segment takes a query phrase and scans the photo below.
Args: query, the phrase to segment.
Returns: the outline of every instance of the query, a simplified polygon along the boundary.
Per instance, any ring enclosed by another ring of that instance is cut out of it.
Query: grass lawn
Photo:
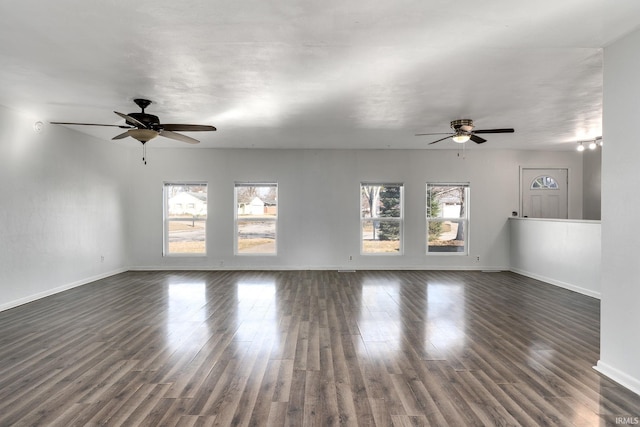
[[[169,253],[173,254],[184,253],[189,253],[204,254],[206,250],[204,241],[186,241],[182,242],[169,242]]]
[[[238,242],[238,252],[243,253],[271,253],[274,251],[275,243],[273,239],[243,239]],[[184,254],[188,253],[205,254],[205,242],[201,241],[187,241],[185,242],[169,242],[169,251],[173,254]]]
[[[238,242],[238,253],[266,253],[270,254],[275,253],[275,240],[266,238],[255,238],[251,239],[240,239]]]
[[[400,251],[400,244],[399,240],[384,240],[386,241],[378,240],[363,240],[363,253],[391,253]]]

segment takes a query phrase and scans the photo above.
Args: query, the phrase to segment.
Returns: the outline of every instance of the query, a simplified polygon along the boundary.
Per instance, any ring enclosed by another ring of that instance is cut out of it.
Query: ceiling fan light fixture
[[[455,134],[452,138],[454,142],[459,143],[463,143],[467,142],[470,138],[470,135],[462,133],[458,133],[460,134]]]
[[[151,129],[130,129],[128,132],[130,136],[139,141],[145,143],[150,140],[158,136],[160,134],[156,131]]]

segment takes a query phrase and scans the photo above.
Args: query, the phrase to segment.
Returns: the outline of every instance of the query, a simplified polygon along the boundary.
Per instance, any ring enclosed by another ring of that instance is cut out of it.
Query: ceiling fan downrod
[[[145,114],[145,108],[149,106],[152,102],[152,101],[145,99],[137,98],[133,100],[135,104],[139,106],[141,109],[143,114]]]

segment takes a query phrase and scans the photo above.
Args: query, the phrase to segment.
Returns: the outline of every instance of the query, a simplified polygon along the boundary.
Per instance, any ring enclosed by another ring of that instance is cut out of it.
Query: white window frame
[[[278,222],[279,214],[279,187],[277,182],[235,182],[234,185],[234,255],[239,256],[276,256],[278,253],[278,232],[279,226]],[[239,223],[254,221],[256,220],[244,220],[239,218],[238,209],[238,195],[237,188],[239,187],[275,187],[276,191],[276,214],[274,218],[264,217],[266,218],[261,218],[261,221],[273,221],[274,223],[275,236],[274,241],[274,252],[266,253],[261,253],[239,252],[238,243],[238,239]]]
[[[163,205],[163,257],[205,257],[207,254],[207,239],[208,229],[207,225],[208,217],[208,205],[209,201],[208,194],[208,183],[205,181],[189,181],[181,182],[172,181],[168,182],[163,182],[163,191],[162,195]],[[169,218],[168,215],[169,205],[167,188],[174,186],[198,186],[207,188],[207,215],[203,218]],[[204,222],[205,226],[205,231],[204,252],[169,252],[169,224],[172,222]]]
[[[427,256],[468,256],[469,252],[469,241],[470,195],[470,182],[427,182],[425,189],[425,232],[426,236],[425,243],[425,251]],[[464,217],[430,217],[429,210],[429,187],[445,187],[447,186],[456,187],[465,187],[464,204]],[[462,222],[463,226],[464,240],[464,250],[459,252],[435,251],[429,251],[429,222],[446,222],[448,221]]]
[[[359,209],[358,214],[360,218],[359,226],[360,250],[360,254],[364,256],[399,256],[404,254],[404,183],[394,182],[360,182],[358,197]],[[378,186],[382,187],[387,186],[398,186],[400,189],[400,217],[383,217],[382,219],[378,218],[375,220],[386,222],[394,222],[399,224],[399,250],[396,252],[365,252],[364,247],[364,240],[363,231],[365,222],[373,221],[375,219],[371,217],[364,217],[362,213],[362,189],[366,186]]]

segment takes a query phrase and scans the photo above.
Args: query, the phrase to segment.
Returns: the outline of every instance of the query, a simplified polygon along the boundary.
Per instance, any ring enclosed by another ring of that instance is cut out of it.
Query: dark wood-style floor
[[[511,273],[411,271],[342,273],[327,271],[287,271],[283,272],[128,272],[0,313],[0,425],[126,425],[130,426],[261,425],[322,426],[336,425],[389,426],[548,425],[577,426],[616,425],[616,417],[640,416],[640,398],[592,370],[599,356],[599,301]]]

